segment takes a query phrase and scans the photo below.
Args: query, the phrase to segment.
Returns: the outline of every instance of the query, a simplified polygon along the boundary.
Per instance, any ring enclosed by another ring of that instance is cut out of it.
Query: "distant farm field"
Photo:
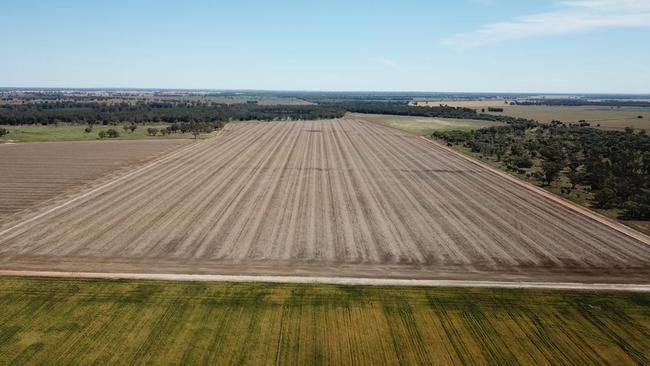
[[[147,141],[112,141],[0,144],[0,217],[0,224],[12,214],[41,206],[48,200],[77,193],[89,184],[103,178],[108,178],[130,167],[141,164],[156,157],[192,142],[192,140],[151,140]]]
[[[646,365],[650,362],[650,295],[627,293],[434,288],[364,287],[320,285],[292,285],[135,281],[69,280],[5,277],[0,279],[0,365],[79,364],[216,364],[303,365],[488,364],[586,365],[591,364]]]
[[[506,105],[504,101],[496,100],[486,101],[440,101],[418,102],[420,106],[426,105],[435,106],[446,104],[451,106],[464,107],[476,109],[480,112],[484,107],[487,114],[503,115],[536,120],[543,123],[550,123],[553,119],[568,123],[578,123],[581,119],[589,122],[592,127],[597,127],[621,130],[628,126],[637,129],[644,129],[650,131],[650,108],[638,108],[626,107],[618,108],[594,106],[550,106]],[[499,107],[504,108],[504,112],[494,113],[487,111],[487,107]],[[640,120],[638,116],[644,117]]]
[[[159,130],[167,127],[169,124],[156,124],[138,125],[136,129],[132,132],[125,131],[122,126],[107,126],[101,125],[97,126],[93,126],[92,131],[88,133],[84,131],[87,125],[60,124],[61,125],[20,125],[16,126],[6,125],[0,125],[0,128],[6,128],[11,132],[7,135],[0,137],[0,143],[5,142],[39,142],[62,141],[82,141],[99,140],[98,133],[110,129],[118,130],[120,137],[111,140],[174,139],[189,139],[194,137],[191,133],[178,133],[168,134],[164,136],[160,134],[151,137],[148,133],[148,128],[155,128]],[[198,138],[205,138],[210,134],[203,134]]]
[[[469,160],[447,148],[411,134],[370,122],[351,119],[301,122],[231,123],[219,137],[205,140],[76,198],[44,206],[34,219],[16,218],[0,226],[0,269],[159,273],[288,275],[432,279],[518,280],[632,283],[650,283],[650,248],[647,239],[616,223],[604,223],[539,193],[499,173]],[[13,195],[11,188],[1,194]]]
[[[467,131],[486,127],[503,125],[502,123],[480,120],[458,119],[432,118],[412,116],[403,116],[355,113],[348,113],[346,116],[348,117],[376,123],[424,136],[430,136],[434,131],[457,130]]]

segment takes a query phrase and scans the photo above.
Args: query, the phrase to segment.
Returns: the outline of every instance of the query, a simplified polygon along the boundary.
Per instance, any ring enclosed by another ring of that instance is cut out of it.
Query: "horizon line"
[[[181,87],[177,88],[173,87],[125,87],[113,86],[91,87],[55,86],[0,86],[0,91],[7,90],[87,90],[110,91],[114,90],[135,91],[183,91],[206,92],[278,92],[290,93],[292,92],[303,93],[380,93],[385,94],[389,93],[410,94],[467,94],[522,95],[563,95],[578,96],[583,95],[587,96],[602,95],[643,96],[650,96],[650,92],[568,92],[518,91],[434,91],[412,90],[332,90],[306,89],[272,89],[240,88],[193,88]]]

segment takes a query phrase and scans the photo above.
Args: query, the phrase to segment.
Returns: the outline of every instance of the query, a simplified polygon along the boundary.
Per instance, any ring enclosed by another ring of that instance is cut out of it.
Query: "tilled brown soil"
[[[146,141],[112,141],[0,144],[0,223],[9,219],[10,215],[20,211],[42,205],[45,201],[61,195],[73,193],[100,178],[106,178],[120,171],[154,158],[159,155],[189,143],[189,140],[150,140]]]
[[[403,132],[362,121],[344,119],[331,121],[229,124],[222,136],[202,142],[163,161],[20,226],[15,222],[0,226],[0,269],[114,272],[306,275],[354,276],[388,278],[573,281],[650,283],[650,245],[526,188],[443,147]]]

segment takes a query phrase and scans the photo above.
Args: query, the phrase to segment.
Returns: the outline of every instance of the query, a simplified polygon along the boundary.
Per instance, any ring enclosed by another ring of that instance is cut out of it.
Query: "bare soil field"
[[[542,123],[549,123],[554,120],[558,120],[568,123],[577,123],[581,120],[585,120],[590,123],[592,127],[599,127],[603,129],[620,130],[629,127],[650,131],[650,108],[630,107],[615,108],[604,106],[557,106],[535,105],[506,105],[503,100],[477,100],[475,101],[432,101],[428,102],[420,101],[416,104],[420,106],[437,106],[441,104],[457,107],[462,107],[475,109],[480,112],[485,108],[487,114],[502,115],[536,120]],[[503,108],[504,112],[493,113],[487,111],[487,107],[498,107]],[[638,116],[644,117],[639,120]]]
[[[74,193],[100,178],[109,178],[114,174],[144,162],[189,143],[192,140],[158,140],[156,141],[113,141],[0,144],[0,217],[0,223],[9,219],[10,215],[26,209],[34,208],[53,198]]]
[[[0,226],[0,269],[105,272],[266,275],[333,276],[380,278],[544,281],[599,283],[650,283],[650,248],[646,237],[634,237],[590,217],[441,146],[408,133],[369,122],[350,119],[324,121],[229,124],[219,137],[203,141],[121,178],[118,184],[108,184],[57,206],[43,207],[44,213],[29,221],[14,221]]]

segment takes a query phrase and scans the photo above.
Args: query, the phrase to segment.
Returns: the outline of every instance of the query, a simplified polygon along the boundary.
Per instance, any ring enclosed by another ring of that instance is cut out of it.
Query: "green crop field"
[[[424,136],[430,136],[434,131],[455,130],[460,130],[465,131],[492,126],[503,125],[503,123],[494,122],[479,120],[442,118],[434,118],[411,116],[380,115],[376,114],[347,113],[346,117],[378,123],[412,133]]]
[[[650,360],[650,294],[626,293],[434,288],[366,287],[324,285],[295,285],[20,278],[3,277],[0,283],[0,365],[141,364],[302,364],[306,365],[387,364],[585,364],[647,365]]]
[[[117,139],[144,139],[193,138],[192,133],[177,133],[165,135],[149,136],[147,130],[149,128],[165,128],[169,125],[161,124],[156,124],[138,125],[135,131],[131,132],[125,131],[122,126],[94,126],[89,134],[84,131],[87,125],[79,125],[61,124],[59,125],[22,125],[18,126],[0,125],[0,128],[6,128],[11,132],[7,135],[0,137],[0,142],[34,142],[57,141],[76,141],[97,140],[99,131],[105,131],[112,128],[118,131],[120,135]],[[198,138],[205,138],[208,134],[203,134]]]

